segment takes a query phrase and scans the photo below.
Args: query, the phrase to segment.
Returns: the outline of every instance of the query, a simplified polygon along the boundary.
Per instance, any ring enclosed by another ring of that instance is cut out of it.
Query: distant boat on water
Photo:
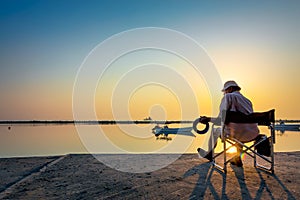
[[[152,129],[152,133],[157,137],[161,135],[168,136],[170,134],[177,134],[182,135],[195,136],[190,132],[192,131],[192,127],[176,128],[170,128],[167,126],[162,127],[157,125]]]
[[[152,119],[150,116],[143,119],[143,120],[147,121],[151,121]]]

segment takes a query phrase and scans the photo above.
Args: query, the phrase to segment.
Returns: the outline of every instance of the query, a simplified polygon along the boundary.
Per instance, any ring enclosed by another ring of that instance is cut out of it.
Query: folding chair
[[[215,154],[213,149],[213,166],[219,169],[224,171],[226,174],[227,170],[227,165],[231,160],[226,158],[226,151],[236,144],[242,145],[243,149],[241,153],[245,153],[254,159],[254,167],[265,170],[274,174],[274,148],[273,144],[275,144],[275,133],[274,129],[275,117],[275,109],[265,112],[259,112],[261,113],[256,112],[249,115],[246,115],[240,112],[226,111],[223,112],[221,121],[222,131],[221,138],[223,145],[223,151],[219,153]],[[260,126],[268,126],[270,131],[270,135],[268,138],[267,136],[261,137],[258,141],[254,141],[254,140],[246,142],[246,144],[236,139],[224,134],[224,128],[226,124],[231,122],[238,123],[256,123]],[[260,145],[266,142],[268,142],[265,140],[269,140],[270,147],[266,147],[270,149],[270,156],[266,156],[261,154],[258,150]],[[216,163],[216,158],[222,155],[223,153],[223,166]],[[265,162],[270,164],[270,167],[265,165],[259,164],[257,159],[258,157],[266,161]],[[247,147],[248,142],[253,142],[255,143]],[[227,143],[230,143],[229,147],[227,147]]]

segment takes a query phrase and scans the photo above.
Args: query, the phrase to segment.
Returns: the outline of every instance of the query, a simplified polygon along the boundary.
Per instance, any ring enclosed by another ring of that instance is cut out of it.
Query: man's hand
[[[203,124],[206,124],[211,121],[211,118],[204,116],[200,116],[200,118],[199,122]]]
[[[207,123],[211,121],[211,118],[204,116],[200,116],[200,118],[197,118],[193,123],[193,130],[199,134],[203,134],[207,133],[207,132],[209,129],[209,123]],[[197,126],[200,123],[205,124],[205,128],[203,130],[199,130]]]

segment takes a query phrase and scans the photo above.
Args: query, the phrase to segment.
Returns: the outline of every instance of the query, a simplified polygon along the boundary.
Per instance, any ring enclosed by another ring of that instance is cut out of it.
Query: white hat
[[[238,87],[240,91],[240,89],[241,89],[235,81],[231,80],[229,81],[228,81],[224,83],[224,87],[223,87],[222,91],[224,91],[230,87],[235,86],[233,87]]]

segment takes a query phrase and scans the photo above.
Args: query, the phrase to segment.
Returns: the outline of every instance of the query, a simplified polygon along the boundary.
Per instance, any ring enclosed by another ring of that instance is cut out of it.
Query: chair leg
[[[273,175],[274,173],[274,162],[275,164],[274,159],[274,145],[272,140],[271,143],[271,171]]]
[[[227,157],[226,152],[226,141],[224,141],[223,148],[224,154],[223,158],[224,158],[223,162],[224,161],[223,165],[224,169],[224,172],[227,173],[227,160],[226,155]]]
[[[256,157],[256,153],[255,152],[253,156],[255,157],[253,157],[254,163],[254,167],[258,166],[257,165]],[[256,151],[256,150],[255,149],[255,151]]]
[[[257,150],[255,149],[254,148],[255,153],[253,153],[254,167],[258,166],[257,165],[257,160],[256,157],[257,159],[256,154]]]
[[[271,163],[269,164],[272,166],[268,167],[264,165],[260,165],[255,158],[255,166],[253,167],[261,169],[265,171],[272,172],[270,173],[274,174],[274,146],[272,141],[270,141],[270,147],[271,153],[270,158],[266,158],[264,155],[260,155],[257,151],[258,150],[255,150],[254,157],[257,156],[263,159],[269,163]],[[267,140],[272,140],[272,138],[270,137],[268,137]]]

